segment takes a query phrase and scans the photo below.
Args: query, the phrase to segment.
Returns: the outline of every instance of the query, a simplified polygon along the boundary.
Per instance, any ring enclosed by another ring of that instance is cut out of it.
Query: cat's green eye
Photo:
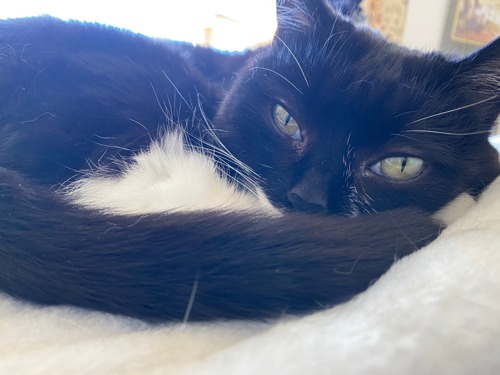
[[[404,156],[399,156],[395,157],[391,157],[383,159],[370,168],[376,173],[397,181],[408,181],[418,176],[424,170],[424,163],[422,159],[416,157]]]
[[[302,140],[301,131],[299,126],[297,122],[290,114],[287,110],[280,105],[275,105],[273,112],[274,120],[278,129],[286,135],[290,136],[292,139],[300,141]]]

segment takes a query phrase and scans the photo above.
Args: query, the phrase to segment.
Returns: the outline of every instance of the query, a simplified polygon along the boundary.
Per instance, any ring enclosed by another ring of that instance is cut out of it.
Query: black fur
[[[410,210],[382,213],[377,219],[386,223],[383,227],[368,215],[350,219],[290,213],[278,219],[242,214],[186,213],[132,217],[96,215],[63,204],[55,200],[51,192],[29,184],[13,172],[1,169],[2,190],[0,225],[2,235],[0,284],[3,290],[13,295],[44,304],[69,304],[128,315],[152,321],[184,318],[192,292],[195,296],[189,320],[200,320],[228,318],[273,318],[289,313],[299,313],[318,309],[343,301],[363,290],[398,258],[407,255],[433,238],[437,228],[424,214]]]
[[[71,177],[89,163],[107,164],[117,156],[126,157],[147,146],[155,135],[160,124],[188,127],[190,133],[197,133],[196,127],[189,128],[202,117],[197,104],[203,105],[204,116],[213,117],[226,85],[231,81],[233,70],[245,60],[245,55],[229,56],[186,44],[153,40],[127,32],[98,25],[73,22],[65,23],[59,20],[45,17],[36,19],[18,19],[3,21],[0,25],[0,105],[2,109],[0,116],[0,162],[2,166],[25,173],[46,183],[57,183]]]
[[[225,144],[238,158],[252,167],[265,182],[263,186],[272,202],[286,207],[328,211],[345,215],[374,212],[413,204],[429,212],[435,211],[460,194],[466,192],[475,196],[499,174],[497,154],[488,141],[488,135],[499,113],[500,38],[476,54],[462,60],[448,58],[436,53],[428,54],[407,50],[386,41],[362,27],[357,27],[331,12],[318,1],[308,1],[300,8],[286,8],[273,46],[263,52],[248,68],[241,71],[238,80],[219,109],[215,123]],[[425,173],[410,181],[402,182],[384,178],[370,170],[369,166],[377,161],[395,155],[415,156],[425,160]],[[277,103],[286,108],[303,127],[303,143],[280,135],[273,125],[272,108]],[[236,127],[245,131],[229,131]]]
[[[68,304],[151,320],[208,320],[230,318],[270,318],[289,313],[303,313],[341,302],[362,291],[389,268],[394,261],[430,242],[440,230],[430,215],[463,191],[476,195],[499,174],[496,153],[488,143],[487,134],[499,112],[498,85],[500,45],[499,40],[463,61],[409,51],[388,43],[364,29],[352,25],[318,1],[283,3],[277,38],[272,45],[244,55],[228,55],[176,43],[157,41],[96,25],[63,22],[47,18],[0,21],[0,288],[11,295],[43,304]],[[65,203],[56,192],[59,186],[90,164],[113,165],[116,158],[126,158],[149,144],[161,127],[186,127],[194,142],[207,136],[204,131],[205,120],[213,121],[214,130],[226,146],[262,178],[262,187],[275,204],[286,211],[281,219],[255,214],[204,212],[129,216],[105,215]],[[370,165],[383,157],[402,154],[419,156],[427,162],[424,174],[402,184],[371,173]],[[303,142],[293,141],[277,131],[271,115],[276,102],[286,107],[302,125]],[[424,120],[420,119],[484,100],[479,104]]]

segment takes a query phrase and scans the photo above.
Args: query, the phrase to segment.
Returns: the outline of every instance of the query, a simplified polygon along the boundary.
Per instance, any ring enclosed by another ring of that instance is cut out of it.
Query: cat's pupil
[[[422,159],[416,157],[404,156],[397,156],[383,159],[370,168],[376,173],[394,180],[401,181],[408,181],[418,176],[424,170],[424,163]]]
[[[401,166],[401,172],[403,172],[406,166],[408,159],[409,158],[405,157],[402,159]]]
[[[289,112],[280,104],[275,105],[273,113],[274,121],[277,127],[281,132],[295,140],[302,141],[301,130],[297,122]]]

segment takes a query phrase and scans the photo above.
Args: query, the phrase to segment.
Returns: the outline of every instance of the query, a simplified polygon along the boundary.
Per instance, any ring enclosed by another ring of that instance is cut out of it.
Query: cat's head
[[[388,42],[372,31],[362,26],[351,24],[320,0],[300,1],[282,1],[278,11],[278,27],[274,41],[244,68],[222,104],[214,122],[218,134],[233,154],[262,176],[264,189],[272,201],[279,206],[304,210],[326,211],[346,215],[384,210],[402,206],[418,206],[431,212],[440,208],[461,193],[476,195],[499,174],[497,152],[489,144],[488,135],[500,110],[500,38],[463,60],[435,53],[423,53],[406,49]]]

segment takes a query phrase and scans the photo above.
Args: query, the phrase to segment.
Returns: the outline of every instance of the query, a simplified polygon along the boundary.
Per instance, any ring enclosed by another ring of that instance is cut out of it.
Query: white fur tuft
[[[438,220],[447,226],[451,225],[454,222],[459,218],[463,216],[465,212],[466,212],[475,206],[476,202],[472,196],[464,192],[434,214],[434,218]]]
[[[211,157],[186,145],[182,132],[170,132],[160,140],[153,141],[148,149],[138,154],[124,167],[122,172],[116,175],[107,175],[99,171],[90,172],[84,177],[72,183],[63,192],[73,203],[88,208],[95,209],[108,213],[130,215],[169,212],[178,212],[206,210],[229,211],[257,211],[276,215],[280,212],[273,207],[260,188],[243,191],[236,182],[231,182],[221,174]]]

